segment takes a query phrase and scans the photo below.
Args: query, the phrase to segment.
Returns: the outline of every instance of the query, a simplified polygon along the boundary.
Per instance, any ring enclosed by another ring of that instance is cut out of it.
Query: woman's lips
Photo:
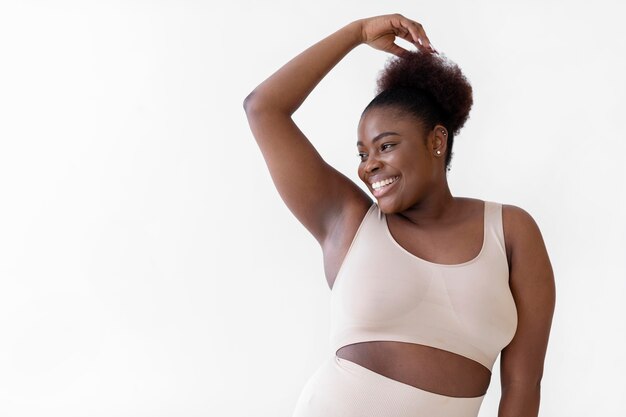
[[[395,187],[399,180],[399,178],[387,185],[377,189],[372,189],[372,192],[375,197],[378,198],[388,193],[391,188]]]

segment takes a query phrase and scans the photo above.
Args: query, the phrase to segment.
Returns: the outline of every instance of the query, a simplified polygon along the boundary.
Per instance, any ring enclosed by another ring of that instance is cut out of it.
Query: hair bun
[[[456,135],[467,121],[473,102],[471,85],[458,66],[443,55],[427,52],[423,52],[417,51],[409,51],[402,57],[392,56],[386,63],[378,78],[377,85],[377,95],[386,90],[397,89],[415,89],[424,90],[430,95],[446,114],[450,130]]]

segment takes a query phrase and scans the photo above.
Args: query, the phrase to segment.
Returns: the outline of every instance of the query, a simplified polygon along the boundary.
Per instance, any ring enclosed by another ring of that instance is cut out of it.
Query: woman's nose
[[[370,156],[367,161],[366,166],[365,168],[366,172],[370,173],[380,168],[381,167],[381,163],[380,162],[377,158],[373,157]]]

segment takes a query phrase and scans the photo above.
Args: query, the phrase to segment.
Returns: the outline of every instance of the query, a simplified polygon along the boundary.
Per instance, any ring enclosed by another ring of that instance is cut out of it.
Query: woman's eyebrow
[[[379,140],[387,136],[392,135],[399,135],[399,133],[390,131],[386,131],[379,134],[377,136],[373,138],[372,143],[374,143]],[[356,145],[359,146],[363,146],[363,142],[359,141],[357,141]]]

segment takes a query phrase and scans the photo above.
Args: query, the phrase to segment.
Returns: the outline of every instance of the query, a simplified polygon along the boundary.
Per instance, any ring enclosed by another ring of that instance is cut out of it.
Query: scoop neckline
[[[414,259],[427,264],[438,267],[461,267],[476,262],[481,257],[485,250],[487,237],[487,210],[488,202],[483,200],[483,239],[481,248],[478,254],[473,258],[465,262],[453,264],[444,264],[432,262],[417,256],[409,251],[397,242],[391,233],[389,227],[386,214],[381,212],[383,216],[383,224],[387,235],[392,243],[403,252]]]

